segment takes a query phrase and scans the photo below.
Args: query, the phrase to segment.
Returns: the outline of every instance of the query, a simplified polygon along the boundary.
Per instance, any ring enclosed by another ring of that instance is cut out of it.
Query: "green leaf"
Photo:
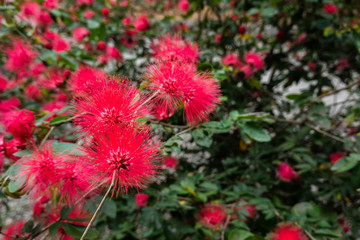
[[[94,20],[89,19],[88,21],[87,19],[87,27],[90,29],[94,29],[99,27],[100,25],[100,23]]]
[[[250,232],[243,230],[232,230],[229,235],[228,239],[231,240],[245,240],[253,236],[254,234]]]
[[[279,13],[277,12],[279,12],[277,8],[267,7],[268,8],[261,9],[261,16],[265,18],[269,18],[274,16],[275,15]]]
[[[34,227],[34,222],[31,220],[30,220],[26,222],[22,228],[21,231],[22,234],[27,233],[31,233]]]
[[[64,229],[67,234],[73,237],[77,238],[81,238],[81,237],[85,230],[85,227],[83,226],[76,225],[68,223],[64,223],[63,226]],[[86,239],[96,239],[98,236],[97,232],[95,230],[91,229],[89,229],[89,231],[86,236]]]
[[[338,160],[330,169],[339,173],[348,171],[355,167],[359,162],[360,160],[360,156],[359,154],[351,153],[348,157],[344,157]]]
[[[73,207],[71,208],[67,206],[65,206],[61,209],[60,214],[60,218],[66,220],[72,211],[73,209]]]
[[[211,145],[211,140],[209,136],[205,134],[203,130],[197,129],[196,129],[192,131],[191,134],[194,139],[195,142],[200,146],[206,147],[210,147]]]
[[[342,236],[338,234],[333,232],[332,230],[326,229],[317,229],[313,231],[316,233],[314,234],[321,236],[333,238],[339,238]]]
[[[15,156],[21,157],[26,155],[30,155],[32,153],[28,150],[21,150],[23,151],[19,151],[13,154]]]
[[[60,142],[55,140],[55,141],[52,142],[52,146],[54,150],[57,154],[57,152],[67,153],[75,155],[81,155],[84,153],[80,150],[81,148],[79,145],[71,143],[65,142]]]
[[[252,123],[245,123],[247,124],[240,125],[242,131],[248,135],[250,137],[256,141],[261,142],[269,142],[271,139],[270,135],[263,129],[257,125]]]
[[[23,179],[16,178],[18,179],[13,180],[8,184],[8,188],[9,192],[14,193],[18,191],[23,186],[26,181],[26,178],[21,178]]]
[[[117,208],[115,202],[109,199],[106,199],[106,200],[103,206],[103,210],[105,214],[109,217],[114,219],[116,218]]]
[[[62,123],[67,122],[70,116],[58,116],[54,117],[54,118],[50,120],[50,124],[53,125],[57,125]]]
[[[49,235],[52,237],[54,237],[56,233],[57,233],[60,228],[62,224],[60,221],[57,221],[53,223],[49,228]]]

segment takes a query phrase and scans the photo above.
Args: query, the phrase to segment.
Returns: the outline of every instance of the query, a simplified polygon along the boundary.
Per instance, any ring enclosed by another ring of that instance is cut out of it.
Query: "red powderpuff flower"
[[[20,180],[25,180],[25,191],[30,192],[30,197],[35,199],[47,193],[50,188],[61,180],[62,169],[59,168],[60,164],[65,161],[69,158],[66,154],[59,152],[55,152],[52,147],[51,142],[48,142],[40,148],[36,147],[31,155],[27,155],[15,163],[20,166],[19,168],[19,172],[17,176]]]
[[[135,124],[128,124],[125,126],[114,126],[110,128],[103,134],[95,135],[91,147],[85,150],[88,157],[84,157],[84,161],[88,162],[93,165],[93,170],[89,173],[96,182],[104,182],[109,185],[115,175],[115,185],[112,193],[127,192],[128,188],[143,189],[147,183],[153,181],[158,168],[158,163],[161,151],[159,142],[151,138],[151,134],[148,128],[144,126],[141,128]]]
[[[33,61],[37,54],[36,52],[32,51],[30,45],[24,43],[18,40],[15,40],[12,46],[12,48],[8,49],[5,51],[8,57],[8,58],[5,64],[5,68],[10,71],[18,71],[26,69]]]
[[[109,15],[110,11],[108,8],[103,8],[101,11],[103,16],[106,17]]]
[[[47,0],[44,2],[44,6],[49,9],[53,8],[57,8],[58,6],[58,0]]]
[[[35,126],[35,118],[33,112],[26,109],[23,109],[19,111],[12,111],[6,114],[5,119],[5,130],[10,133],[15,137],[13,138],[18,138],[23,140],[25,141],[30,138],[32,137],[32,131]]]
[[[80,69],[75,72],[69,82],[69,89],[75,93],[73,94],[79,94],[88,93],[93,89],[97,89],[95,88],[101,87],[104,80],[105,77],[106,79],[105,73],[99,70],[87,67],[80,67]]]
[[[14,97],[11,98],[5,101],[0,100],[0,112],[4,113],[5,112],[10,111],[10,110],[18,108],[20,105],[20,100],[18,98]],[[0,116],[0,121],[2,120]]]
[[[134,24],[135,29],[139,31],[143,31],[147,30],[150,26],[150,23],[148,19],[147,15],[141,15],[139,16],[135,19]]]
[[[244,26],[239,26],[239,34],[241,35],[245,34],[246,30],[246,27]]]
[[[270,236],[270,239],[273,240],[306,240],[308,239],[304,234],[301,228],[290,223],[285,223],[287,224],[280,224]]]
[[[331,159],[332,164],[334,164],[339,160],[344,157],[346,157],[346,154],[341,152],[338,152],[330,154],[330,161]]]
[[[329,14],[333,14],[337,13],[338,9],[336,4],[332,3],[327,3],[329,4],[325,4],[323,8],[323,10],[324,12]]]
[[[10,141],[6,143],[4,143],[3,148],[4,146],[5,156],[12,160],[16,161],[20,159],[20,157],[14,155],[14,153],[25,149],[25,142],[21,139],[15,138]]]
[[[131,16],[128,16],[122,20],[122,24],[126,26],[131,24],[132,18],[131,20]]]
[[[41,11],[41,12],[38,18],[38,23],[45,27],[51,24],[53,21],[50,16],[46,11]]]
[[[224,57],[222,59],[223,64],[225,64],[227,66],[239,66],[240,64],[239,58],[237,54],[235,53],[230,53],[228,54]]]
[[[315,71],[317,67],[317,66],[314,62],[310,62],[306,65],[308,65],[308,67],[311,71]]]
[[[90,10],[87,10],[87,8],[84,12],[84,18],[88,19],[92,18],[95,14],[95,12]]]
[[[106,53],[107,57],[115,59],[119,61],[122,61],[123,58],[121,54],[118,49],[114,48],[116,47],[107,46],[106,51]]]
[[[8,82],[8,81],[5,77],[0,74],[0,92],[4,91],[6,89]]]
[[[257,209],[255,205],[251,204],[249,204],[247,200],[241,200],[242,202],[246,202],[245,203],[238,207],[234,207],[234,212],[237,212],[243,209],[244,210],[249,214],[245,216],[243,216],[247,218],[244,220],[253,219],[256,217],[257,213]],[[234,214],[233,213],[233,218],[237,219],[238,217],[238,215]],[[240,214],[244,215],[243,213]]]
[[[167,107],[159,104],[157,104],[152,106],[152,113],[157,119],[161,120],[165,120],[171,117],[174,113],[173,111],[171,112],[169,112],[169,109],[165,108]]]
[[[220,102],[220,88],[216,80],[209,75],[209,73],[205,73],[203,74],[195,74],[194,78],[192,83],[186,86],[182,100],[185,110],[187,123],[190,125],[195,125],[208,120],[210,113],[214,111],[216,107]]]
[[[100,51],[104,51],[105,50],[107,46],[105,42],[103,41],[99,41],[97,44],[97,49]]]
[[[175,172],[178,164],[178,159],[175,158],[171,156],[167,156],[169,157],[164,157],[163,160],[163,164],[166,168],[173,169]]]
[[[221,41],[222,36],[223,35],[219,34],[215,36],[215,41],[216,43],[220,43]]]
[[[53,112],[55,110],[59,110],[67,106],[67,102],[65,101],[56,100],[49,102],[45,104],[44,103],[43,110],[49,113]],[[46,121],[49,121],[58,115],[59,114],[55,113],[46,118]],[[65,112],[60,115],[66,115],[66,112]]]
[[[147,201],[149,197],[147,194],[144,194],[140,193],[135,195],[136,201],[136,206],[139,208],[146,207],[147,205]]]
[[[73,30],[72,35],[75,40],[79,42],[83,41],[84,38],[87,37],[90,33],[88,29],[84,27],[78,27]]]
[[[147,111],[146,107],[143,103],[143,98],[137,88],[131,85],[126,78],[120,78],[114,77],[109,79],[104,78],[102,83],[88,95],[75,99],[74,105],[77,110],[75,124],[82,127],[81,131],[93,133],[101,133],[110,128],[117,125],[121,125],[135,120],[140,117],[143,117]]]
[[[152,50],[154,51],[154,57],[159,60],[166,62],[170,61],[171,62],[177,61],[182,63],[186,63],[196,65],[199,58],[198,46],[189,42],[184,39],[183,41],[179,35],[170,36],[172,35],[168,34],[158,39],[152,46]]]
[[[249,64],[259,70],[262,70],[263,68],[264,62],[261,56],[258,54],[250,51],[245,54],[244,61],[248,64]]]
[[[298,179],[299,176],[297,172],[292,169],[288,164],[284,163],[280,163],[278,166],[277,170],[277,174],[280,179],[281,180],[285,182],[291,182]]]
[[[4,235],[2,239],[5,240],[11,240],[27,236],[27,234],[25,235],[21,233],[21,231],[24,225],[25,225],[25,221],[20,220],[12,224],[7,226],[4,231],[3,231],[5,235]],[[12,237],[7,237],[10,236]]]
[[[91,181],[92,177],[89,173],[91,170],[89,165],[84,162],[77,161],[73,159],[69,161],[65,161],[60,163],[60,167],[62,170],[61,183],[59,189],[60,197],[60,201],[64,202],[68,205],[72,205],[76,203],[76,201],[80,200],[84,194],[88,191],[91,186],[90,179]]]
[[[189,2],[187,1],[189,0],[180,0],[178,3],[179,10],[180,9],[183,11],[188,11],[190,6]]]
[[[161,62],[157,64],[149,66],[146,73],[145,78],[150,82],[147,87],[151,92],[150,96],[154,96],[153,103],[162,107],[166,110],[167,113],[175,112],[180,104],[184,96],[184,91],[188,85],[192,83],[195,75],[193,71],[189,68],[184,65],[181,65],[178,61],[172,64]]]
[[[206,226],[215,230],[219,230],[220,226],[222,226],[225,220],[227,214],[224,207],[222,205],[218,204],[206,203],[200,210],[200,212],[198,216],[199,221],[205,225]]]

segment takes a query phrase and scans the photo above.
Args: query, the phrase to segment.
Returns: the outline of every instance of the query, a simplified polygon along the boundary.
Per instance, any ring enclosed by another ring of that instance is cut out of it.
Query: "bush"
[[[0,85],[0,202],[0,232],[4,239],[211,239],[247,240],[358,239],[360,226],[358,192],[360,185],[359,107],[360,33],[357,1],[287,0],[259,1],[201,0],[157,1],[33,0],[7,2],[1,5],[0,43],[2,47]]]

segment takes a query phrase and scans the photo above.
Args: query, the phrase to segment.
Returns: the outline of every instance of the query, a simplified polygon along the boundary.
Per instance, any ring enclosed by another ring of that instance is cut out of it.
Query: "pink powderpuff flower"
[[[129,81],[125,78],[120,78],[115,77],[111,78],[102,78],[103,82],[96,88],[89,91],[90,94],[74,100],[74,105],[77,111],[74,115],[78,117],[74,121],[76,125],[82,126],[82,132],[101,133],[117,125],[122,126],[122,125],[133,121],[140,117],[142,117],[148,112],[146,106],[143,105],[143,98],[138,89],[134,86],[130,85]]]
[[[277,174],[280,180],[286,182],[292,182],[298,179],[299,177],[298,173],[291,168],[288,164],[284,163],[280,163],[278,166],[277,170]]]
[[[323,10],[325,13],[332,14],[336,14],[338,10],[338,8],[336,4],[332,3],[327,3],[329,4],[325,4],[323,8]]]
[[[166,168],[172,169],[173,171],[177,171],[176,170],[178,163],[178,159],[174,158],[176,157],[169,156],[168,157],[164,157],[163,160],[163,166]]]
[[[190,125],[195,125],[208,120],[210,113],[212,113],[220,102],[220,88],[217,81],[211,77],[209,73],[202,74],[197,74],[195,75],[192,83],[186,86],[182,100],[185,110],[187,123]]]
[[[112,194],[118,195],[119,191],[127,193],[128,188],[143,189],[147,183],[154,181],[159,167],[158,163],[160,159],[161,145],[159,141],[152,139],[149,127],[143,126],[139,126],[135,123],[130,123],[125,126],[116,125],[111,128],[107,128],[107,131],[103,134],[94,135],[91,146],[84,151],[87,155],[83,160],[93,165],[93,171],[88,173],[93,177],[94,182],[105,182],[108,186],[112,181],[113,175],[115,178],[115,183]]]
[[[103,82],[106,77],[105,73],[99,70],[87,67],[80,67],[73,75],[69,82],[69,90],[73,91],[73,94],[88,94],[95,88],[101,87]]]
[[[187,12],[189,9],[190,5],[188,1],[189,0],[180,0],[178,3],[179,10],[180,9],[183,11]]]
[[[222,59],[223,64],[227,66],[239,66],[240,64],[239,58],[237,54],[235,53],[230,53],[228,54],[224,57]]]
[[[330,159],[332,163],[333,164],[334,164],[339,160],[344,157],[346,157],[346,154],[341,152],[336,152],[331,154],[330,155]]]
[[[20,221],[15,222],[10,225],[9,225],[5,228],[4,233],[5,234],[2,239],[5,240],[11,240],[23,237],[25,237],[29,234],[22,234],[21,231],[24,225],[25,225],[25,221],[20,220]],[[9,237],[7,236],[11,236],[11,238]]]
[[[30,193],[30,198],[36,199],[48,193],[51,187],[58,183],[61,179],[62,170],[60,167],[62,162],[66,161],[70,157],[66,154],[61,152],[55,152],[52,147],[52,142],[46,142],[41,148],[35,147],[35,148],[31,155],[26,155],[19,160],[15,163],[20,166],[18,175],[16,177],[20,180],[26,181],[24,187],[25,191]]]
[[[21,5],[20,10],[19,17],[23,20],[33,25],[37,25],[39,17],[41,13],[41,9],[40,5],[36,2],[32,2],[28,1],[30,2],[26,2]]]
[[[4,91],[6,89],[8,82],[7,78],[6,78],[0,74],[0,92]]]
[[[154,57],[159,60],[166,62],[170,61],[171,62],[177,61],[183,63],[189,64],[196,65],[199,58],[198,48],[197,44],[193,44],[185,40],[182,40],[179,35],[170,36],[172,35],[168,34],[161,37],[152,45],[152,49],[154,53]]]
[[[308,239],[304,234],[304,233],[300,227],[292,224],[290,223],[284,223],[286,224],[281,224],[276,228],[274,232],[271,233],[270,238],[272,240],[308,240]]]
[[[226,212],[225,208],[220,204],[207,203],[202,208],[201,206],[200,212],[198,216],[199,221],[207,227],[211,228],[216,231],[220,230],[219,229],[223,224],[226,218],[227,213]]]
[[[118,61],[122,61],[123,59],[122,55],[121,54],[118,49],[114,48],[116,47],[107,46],[106,51],[106,56],[110,58],[114,59]]]
[[[297,44],[299,44],[303,42],[306,38],[307,37],[306,33],[302,33],[302,35],[301,33],[296,41]]]
[[[4,163],[5,149],[5,145],[4,136],[0,134],[0,175],[2,172],[3,165]]]
[[[146,207],[147,205],[147,201],[149,197],[147,194],[141,193],[139,193],[135,195],[136,202],[136,206],[139,208]]]
[[[32,138],[32,133],[33,129],[35,126],[35,118],[33,112],[26,109],[23,109],[19,111],[12,111],[8,113],[4,116],[5,120],[5,128],[6,132],[11,133],[14,137],[15,138],[21,139],[25,141],[28,139]]]
[[[46,8],[50,9],[54,9],[58,8],[58,0],[45,0],[44,5]]]
[[[45,45],[48,45],[49,48],[52,49],[57,52],[61,52],[66,51],[70,49],[70,45],[57,33],[55,32],[51,32],[47,30],[46,29],[44,41]]]
[[[259,40],[263,39],[263,37],[262,33],[258,33],[256,36],[257,39]]]
[[[262,70],[264,65],[264,61],[261,56],[261,55],[258,54],[250,51],[245,54],[244,61],[248,64],[254,67],[258,70]]]
[[[15,40],[12,46],[13,47],[6,50],[5,51],[8,57],[7,61],[5,63],[5,67],[7,70],[17,72],[28,68],[28,67],[34,60],[37,55],[37,53],[31,50],[31,49],[30,45],[24,43],[19,40]]]
[[[84,11],[84,18],[87,19],[91,19],[95,14],[95,12],[87,9]]]
[[[64,202],[68,205],[73,205],[82,198],[87,191],[93,186],[91,184],[92,176],[88,173],[91,172],[90,166],[85,162],[77,161],[74,159],[69,160],[61,162],[59,166],[62,170],[62,174],[61,176],[59,189],[60,197],[60,201]],[[94,192],[91,193],[94,194]]]
[[[75,40],[79,42],[83,41],[85,37],[87,37],[90,33],[90,32],[87,28],[83,27],[78,27],[73,30],[72,35]]]
[[[140,31],[144,31],[150,28],[150,23],[148,19],[147,15],[141,15],[137,17],[134,22],[134,26],[136,30]]]

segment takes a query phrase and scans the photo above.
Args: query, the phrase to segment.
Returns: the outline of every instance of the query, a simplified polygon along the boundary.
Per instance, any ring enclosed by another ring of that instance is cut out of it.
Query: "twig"
[[[54,126],[50,126],[52,127],[50,129],[42,140],[40,144],[41,147],[46,141],[52,132],[55,128]]]
[[[2,232],[0,232],[0,234],[11,239],[17,239],[17,238],[9,235]]]
[[[230,222],[231,217],[231,213],[230,215],[229,213],[224,224],[221,234],[221,240],[225,240],[225,232]],[[234,205],[233,203],[231,207],[232,207],[233,209]]]
[[[190,127],[182,131],[175,134],[174,137],[177,136],[178,136],[187,132],[193,129],[195,127]]]
[[[80,240],[84,240],[92,224],[96,218],[106,199],[109,194],[115,183],[115,180],[116,170],[114,170],[111,183],[106,193],[100,203],[91,219],[86,228]]]
[[[308,237],[312,240],[316,240],[309,232],[304,229],[302,229],[300,225],[296,222],[295,221],[295,225],[296,225],[301,228]]]
[[[144,105],[155,97],[160,91],[161,90],[158,90],[156,91],[148,98],[142,103],[139,105],[135,111],[136,112]]]
[[[344,143],[345,141],[342,139],[332,134],[318,128],[308,123],[305,123],[305,125],[320,133],[329,137],[337,141]]]
[[[158,121],[151,121],[152,123],[161,125],[166,127],[175,128],[184,128],[182,129],[187,128],[189,127],[186,125],[174,125]]]
[[[319,96],[318,98],[321,99],[321,98],[329,96],[340,92],[347,89],[352,87],[360,83],[359,79],[358,81],[357,79],[356,81],[342,88],[337,89],[328,93],[325,93]]]

